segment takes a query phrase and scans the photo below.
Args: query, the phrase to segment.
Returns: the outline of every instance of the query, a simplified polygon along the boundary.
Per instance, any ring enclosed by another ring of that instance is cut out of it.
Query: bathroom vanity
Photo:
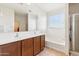
[[[40,32],[38,33],[38,32],[18,32],[18,34],[17,33],[13,33],[14,36],[12,36],[12,33],[10,33],[8,34],[6,33],[6,34],[0,34],[0,35],[2,35],[3,37],[2,37],[2,40],[1,40],[1,38],[0,38],[0,56],[34,56],[41,52],[44,48],[45,47],[45,34],[44,33],[41,33]],[[3,35],[7,35],[7,36],[3,36]],[[12,38],[12,37],[14,37]],[[3,41],[1,42],[1,41]],[[0,37],[1,37],[1,36]],[[12,36],[12,37],[11,36]],[[3,37],[4,37],[4,38]]]

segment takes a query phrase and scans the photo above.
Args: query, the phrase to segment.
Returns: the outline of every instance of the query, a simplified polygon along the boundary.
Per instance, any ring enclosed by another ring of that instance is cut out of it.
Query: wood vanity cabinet
[[[40,36],[36,36],[38,37],[34,37],[34,55],[36,55],[41,51],[40,48],[40,40],[41,42]]]
[[[45,35],[40,35],[42,36],[38,36],[31,38],[26,39],[19,41],[6,44],[0,45],[0,56],[33,56],[34,54],[34,56],[41,52],[45,47]]]
[[[29,39],[22,40],[22,56],[33,56],[33,38],[29,38]]]
[[[2,47],[0,45],[0,57],[2,54]]]
[[[41,38],[41,52],[45,47],[45,35],[42,35]]]
[[[8,44],[0,45],[0,55],[3,56],[20,56],[21,52],[21,48],[20,50],[21,46],[21,42],[19,41],[15,42],[9,43]]]
[[[39,36],[32,38],[22,40],[22,56],[31,56],[36,55],[42,51],[44,49],[45,45],[45,35],[41,35],[43,36]]]

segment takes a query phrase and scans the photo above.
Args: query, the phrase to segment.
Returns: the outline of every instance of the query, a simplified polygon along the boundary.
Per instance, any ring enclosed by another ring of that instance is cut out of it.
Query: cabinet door
[[[40,36],[38,36],[34,38],[34,55],[38,54],[40,51]]]
[[[21,48],[20,50],[21,45],[19,44],[22,42],[17,41],[19,42],[14,42],[6,44],[0,46],[0,51],[1,51],[0,55],[3,56],[20,56],[21,54],[20,55],[21,51]]]
[[[42,35],[41,38],[41,49],[42,51],[45,47],[45,35]]]
[[[33,56],[33,38],[28,38],[30,39],[26,39],[22,41],[22,56]]]
[[[2,47],[0,45],[0,56],[2,56]]]

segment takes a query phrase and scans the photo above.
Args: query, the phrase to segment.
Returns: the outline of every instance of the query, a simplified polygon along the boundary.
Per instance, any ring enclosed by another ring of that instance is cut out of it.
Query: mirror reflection
[[[15,15],[14,28],[14,32],[27,31],[28,31],[28,24],[27,26],[28,20],[27,22],[28,18],[28,15],[26,14],[20,14],[16,13]]]
[[[0,33],[3,32],[18,32],[27,31],[31,30],[29,31],[33,31],[37,30],[37,22],[38,14],[34,13],[37,11],[34,10],[33,12],[33,8],[35,8],[34,6],[31,10],[30,7],[31,6],[33,5],[31,5],[30,4],[28,9],[27,6],[29,5],[24,4],[16,3],[9,4],[8,2],[8,4],[4,3],[2,4],[0,4]],[[24,6],[25,6],[25,7],[24,8]],[[17,7],[17,8],[16,9],[16,7]]]

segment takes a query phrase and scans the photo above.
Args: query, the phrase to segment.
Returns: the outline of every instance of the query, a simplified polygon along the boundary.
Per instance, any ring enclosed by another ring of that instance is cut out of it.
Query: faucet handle
[[[34,33],[35,34],[36,34],[35,30]]]

